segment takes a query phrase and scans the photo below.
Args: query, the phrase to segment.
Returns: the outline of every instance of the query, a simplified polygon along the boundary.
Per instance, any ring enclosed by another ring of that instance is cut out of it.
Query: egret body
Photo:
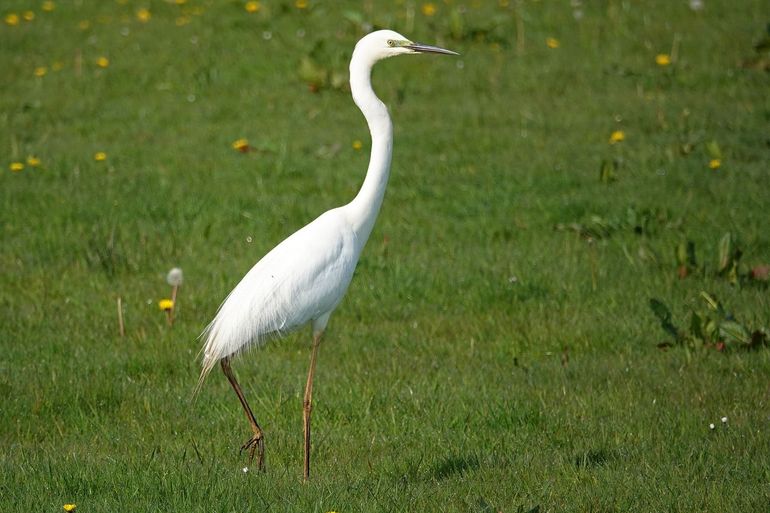
[[[371,68],[377,61],[394,56],[422,53],[457,54],[445,49],[413,42],[393,31],[381,30],[366,35],[356,45],[350,63],[350,85],[353,99],[367,121],[371,136],[371,153],[368,169],[361,189],[350,203],[326,212],[287,238],[257,262],[225,299],[213,320],[204,332],[203,360],[199,386],[214,366],[219,363],[237,395],[251,425],[253,436],[241,449],[249,449],[249,462],[257,452],[259,470],[264,469],[264,434],[246,400],[230,366],[231,358],[248,347],[263,344],[267,339],[310,323],[312,328],[312,349],[303,405],[304,439],[304,480],[310,476],[310,426],[313,379],[320,340],[331,314],[342,299],[350,283],[361,252],[370,234],[381,206],[389,175],[393,140],[391,120],[386,106],[379,100],[371,86]]]

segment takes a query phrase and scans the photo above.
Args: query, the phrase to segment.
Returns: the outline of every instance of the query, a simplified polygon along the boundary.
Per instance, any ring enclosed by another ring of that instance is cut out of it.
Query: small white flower
[[[183,271],[179,268],[175,267],[170,270],[167,275],[166,279],[168,284],[172,286],[181,286],[183,279]]]
[[[726,424],[728,420],[728,417],[725,416],[721,418],[721,422],[724,424]]]
[[[710,423],[709,426],[710,429],[713,430],[715,429],[715,425],[714,423]]]
[[[248,467],[243,467],[242,470],[243,473],[248,473],[249,469]]]

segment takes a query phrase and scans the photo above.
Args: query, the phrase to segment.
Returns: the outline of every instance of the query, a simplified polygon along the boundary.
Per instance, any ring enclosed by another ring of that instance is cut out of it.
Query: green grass
[[[702,308],[701,290],[714,294],[744,323],[756,329],[770,325],[768,287],[747,281],[738,287],[716,273],[719,238],[728,231],[740,239],[742,272],[770,261],[768,169],[769,74],[750,63],[762,58],[752,47],[765,35],[766,3],[707,0],[703,11],[693,13],[685,2],[584,2],[583,18],[576,22],[568,2],[521,1],[503,9],[494,2],[436,2],[437,14],[426,18],[415,2],[312,2],[302,11],[288,1],[263,1],[260,13],[247,14],[241,2],[57,2],[54,12],[43,12],[37,2],[6,0],[0,15],[34,9],[34,21],[0,25],[0,156],[0,267],[0,494],[10,511],[60,511],[63,503],[76,502],[79,511],[674,511],[767,511],[770,504],[769,352],[656,346],[665,337],[647,303],[654,296],[671,306],[676,323],[686,327],[690,309]],[[245,473],[237,449],[250,435],[243,414],[222,373],[212,374],[195,402],[190,399],[198,374],[198,336],[230,289],[264,252],[318,214],[351,199],[364,176],[368,145],[366,126],[346,91],[327,87],[313,95],[297,73],[304,55],[334,73],[344,73],[352,46],[362,33],[355,17],[460,51],[461,58],[402,58],[380,64],[374,86],[393,114],[396,140],[391,181],[379,219],[345,300],[334,314],[321,349],[314,398],[314,477],[301,484],[301,398],[309,355],[309,333],[304,330],[240,359],[234,366],[267,436],[267,474]],[[185,269],[175,326],[169,330],[156,302],[170,293],[163,276],[175,264]],[[674,247],[693,240],[702,270],[678,280]],[[616,223],[616,231],[590,243],[565,225],[591,225],[592,215]],[[641,235],[624,222],[628,210],[658,212]],[[601,162],[618,160],[617,182],[599,181]],[[37,155],[43,166],[11,173],[9,164]],[[117,335],[116,297],[125,303],[126,337]],[[722,149],[721,168],[708,169],[710,140]],[[255,150],[243,155],[229,146],[244,136]],[[673,51],[674,63],[660,68],[654,56]],[[153,17],[141,24],[134,11],[148,5]],[[613,130],[623,130],[625,142],[607,144]],[[561,47],[549,50],[545,37],[558,38]],[[183,27],[174,20],[197,7]],[[100,55],[111,61],[105,70],[94,65]]]

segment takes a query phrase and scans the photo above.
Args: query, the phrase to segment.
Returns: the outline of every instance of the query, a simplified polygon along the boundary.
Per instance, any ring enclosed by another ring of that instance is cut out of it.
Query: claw
[[[262,434],[253,437],[240,447],[239,455],[245,450],[249,449],[249,465],[252,464],[255,454],[258,450],[257,466],[259,471],[264,471],[264,438]]]

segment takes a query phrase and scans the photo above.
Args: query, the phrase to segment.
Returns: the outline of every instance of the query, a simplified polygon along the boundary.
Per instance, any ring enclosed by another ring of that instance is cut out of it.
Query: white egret
[[[199,386],[218,361],[247,415],[254,436],[241,447],[249,450],[249,462],[258,451],[258,469],[264,470],[264,435],[230,367],[231,358],[251,346],[261,345],[269,338],[310,323],[312,327],[312,347],[303,405],[304,439],[304,479],[308,480],[310,469],[310,427],[313,379],[320,340],[332,312],[342,299],[350,283],[361,252],[371,232],[384,196],[390,169],[393,136],[391,120],[386,106],[379,100],[371,86],[371,69],[376,62],[393,56],[423,53],[458,54],[441,48],[413,42],[392,30],[380,30],[367,35],[358,42],[353,52],[349,68],[351,93],[354,101],[365,117],[371,134],[371,152],[369,166],[361,189],[350,203],[328,211],[284,240],[261,259],[229,294],[204,332],[205,341]]]

